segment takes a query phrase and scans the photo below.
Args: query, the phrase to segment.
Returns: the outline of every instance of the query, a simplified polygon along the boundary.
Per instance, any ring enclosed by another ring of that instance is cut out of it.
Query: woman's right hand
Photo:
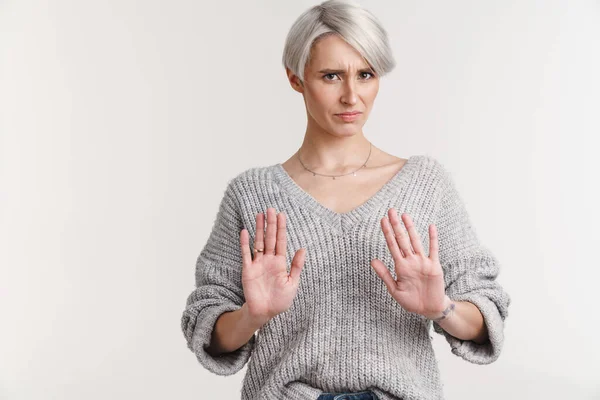
[[[252,319],[264,324],[277,315],[289,309],[296,295],[301,273],[305,260],[305,248],[300,249],[294,254],[289,276],[287,272],[286,251],[287,238],[286,233],[286,218],[284,213],[276,214],[275,208],[267,208],[267,218],[266,239],[264,233],[265,217],[263,213],[256,214],[256,232],[254,244],[254,249],[264,249],[264,252],[256,252],[252,260],[248,231],[244,228],[240,234],[240,240],[243,260],[242,275],[242,284],[247,310]]]

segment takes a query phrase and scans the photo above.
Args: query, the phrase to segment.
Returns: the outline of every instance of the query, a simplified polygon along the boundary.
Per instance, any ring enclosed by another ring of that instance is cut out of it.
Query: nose
[[[352,81],[354,80],[348,79],[344,85],[344,87],[343,92],[340,100],[343,104],[352,105],[356,104],[357,100],[356,87],[355,89],[356,82]]]

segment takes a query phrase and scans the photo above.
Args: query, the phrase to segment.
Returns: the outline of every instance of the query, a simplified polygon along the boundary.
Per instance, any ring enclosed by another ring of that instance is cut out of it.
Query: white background
[[[307,119],[301,95],[290,88],[280,61],[286,32],[302,11],[318,3],[305,1],[62,1],[0,1],[0,234],[0,399],[170,399],[238,398],[245,369],[232,376],[219,377],[203,369],[186,345],[179,321],[188,295],[194,288],[195,261],[209,233],[227,180],[245,169],[285,161],[301,144]],[[505,328],[506,342],[500,357],[493,365],[473,365],[453,355],[443,337],[434,335],[447,400],[554,399],[600,399],[600,298],[598,153],[600,128],[600,1],[369,1],[360,2],[380,19],[389,34],[398,67],[381,81],[380,92],[364,133],[375,145],[399,157],[429,153],[452,172],[481,239],[503,263],[498,280],[513,298]]]

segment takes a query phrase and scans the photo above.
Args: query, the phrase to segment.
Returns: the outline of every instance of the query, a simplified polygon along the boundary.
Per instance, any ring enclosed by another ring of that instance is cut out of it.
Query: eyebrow
[[[325,73],[328,74],[332,73],[339,74],[345,74],[345,72],[344,70],[328,69],[324,69],[317,72],[321,73]],[[360,70],[358,71],[361,72],[369,72],[374,73],[374,71],[372,69],[372,68],[367,67]]]

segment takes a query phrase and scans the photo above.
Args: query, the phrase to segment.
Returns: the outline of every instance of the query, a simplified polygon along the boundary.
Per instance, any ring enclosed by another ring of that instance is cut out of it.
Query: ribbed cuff
[[[504,340],[504,322],[497,307],[494,302],[487,297],[476,292],[471,292],[452,296],[452,301],[467,301],[476,305],[482,314],[488,331],[489,341],[484,344],[479,344],[471,340],[465,340],[459,339],[451,335],[447,332],[437,323],[433,321],[433,327],[435,332],[444,336],[451,347],[452,353],[474,364],[489,364],[495,361],[500,355]]]
[[[248,342],[235,351],[214,356],[210,355],[204,348],[209,346],[213,331],[216,321],[220,315],[226,312],[238,310],[242,306],[232,303],[227,303],[204,308],[198,315],[196,324],[192,340],[192,347],[199,362],[208,370],[218,375],[232,375],[242,369],[249,359],[255,343],[255,336],[252,336]]]

